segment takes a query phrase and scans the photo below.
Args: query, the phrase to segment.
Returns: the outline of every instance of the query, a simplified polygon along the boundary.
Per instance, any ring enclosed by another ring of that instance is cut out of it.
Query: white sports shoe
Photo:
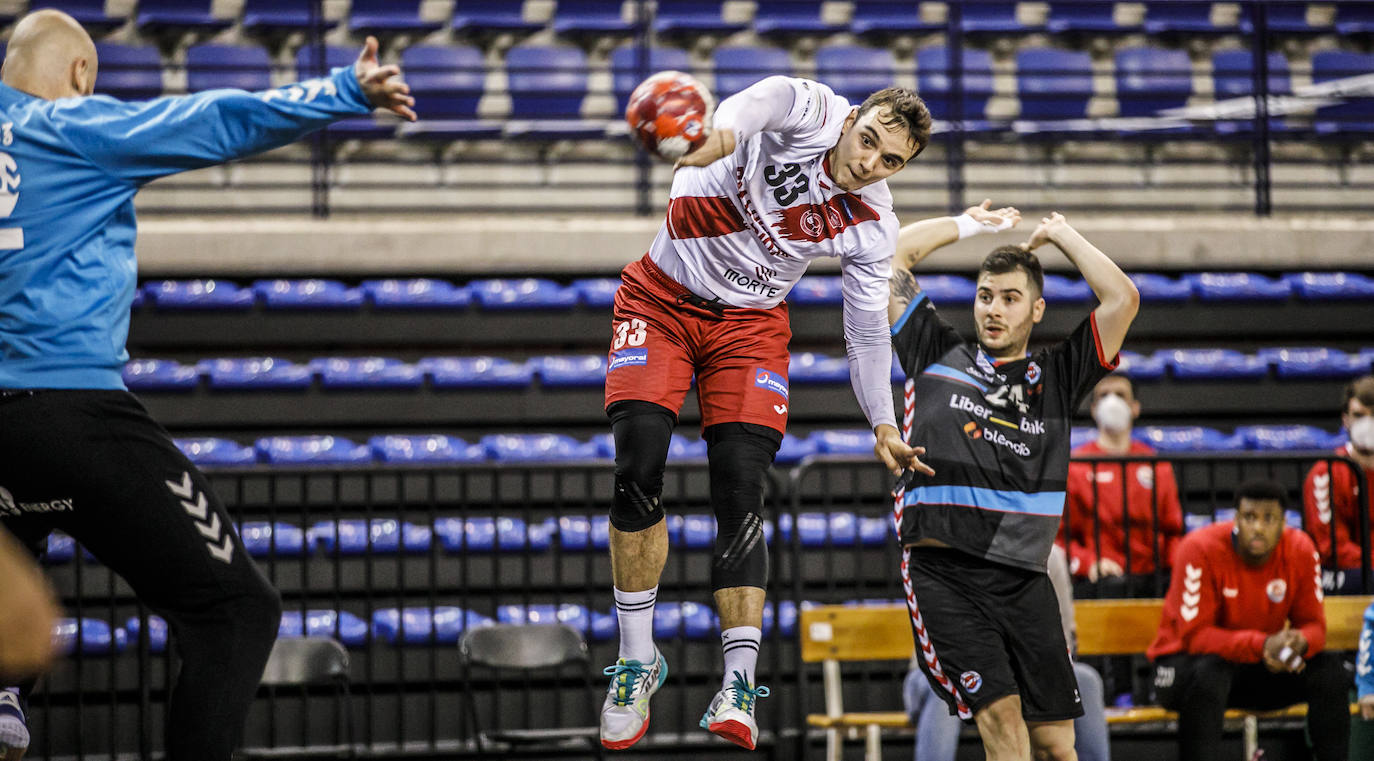
[[[0,758],[20,757],[30,742],[30,736],[17,694],[9,689],[0,689]]]
[[[741,672],[735,671],[733,680],[728,687],[718,692],[700,722],[701,727],[738,745],[750,750],[755,749],[758,735],[758,726],[754,716],[757,698],[770,696],[769,687],[748,685]]]
[[[605,668],[603,673],[611,678],[600,719],[600,734],[602,745],[608,749],[621,750],[628,748],[642,738],[647,728],[650,716],[649,700],[666,680],[668,672],[666,661],[656,647],[654,661],[649,667],[637,660],[620,659],[616,665]]]

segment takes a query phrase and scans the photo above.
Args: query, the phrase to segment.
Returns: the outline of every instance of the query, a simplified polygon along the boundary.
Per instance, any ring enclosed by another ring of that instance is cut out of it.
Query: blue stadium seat
[[[377,609],[372,614],[372,636],[389,644],[415,645],[440,644],[455,645],[465,629],[493,624],[493,619],[480,613],[453,606],[438,606],[432,609],[418,606],[414,607]]]
[[[319,375],[322,387],[326,389],[420,389],[424,382],[424,373],[418,366],[393,358],[371,357],[338,357],[315,359],[310,364],[311,369]]]
[[[1228,273],[1204,272],[1187,274],[1183,277],[1191,284],[1197,296],[1203,301],[1286,301],[1290,297],[1292,288],[1289,282],[1279,279],[1274,279],[1254,273]]]
[[[1256,379],[1265,377],[1268,373],[1268,363],[1262,359],[1231,349],[1181,349],[1177,350],[1162,350],[1155,356],[1160,356],[1169,364],[1174,378],[1182,380],[1201,379]]]
[[[139,0],[136,24],[141,32],[155,34],[174,33],[190,30],[207,33],[226,29],[234,24],[232,20],[215,17],[211,12],[212,0]]]
[[[511,105],[510,119],[503,134],[508,138],[541,140],[602,138],[605,134],[605,124],[581,120],[581,105],[588,91],[588,65],[586,55],[579,48],[525,45],[512,47],[506,54],[506,67]]]
[[[1189,301],[1192,297],[1193,291],[1191,283],[1184,279],[1176,279],[1163,275],[1151,273],[1141,273],[1129,275],[1138,289],[1142,303],[1173,303]]]
[[[746,46],[722,46],[715,49],[712,55],[715,84],[712,91],[718,99],[726,98],[769,76],[776,75],[791,76],[793,68],[788,54],[785,50],[775,47],[750,45]]]
[[[716,619],[714,613],[709,606],[690,601],[679,602],[659,601],[654,610],[654,637],[661,639],[673,639],[679,636],[689,640],[700,640],[710,638],[717,633]]]
[[[595,459],[597,455],[595,442],[582,442],[563,434],[493,434],[482,437],[481,444],[485,447],[490,459],[506,462],[551,462]]]
[[[266,557],[274,554],[279,557],[299,557],[309,552],[305,532],[298,526],[283,522],[250,521],[242,524],[239,528],[239,535],[249,554],[254,557]]]
[[[793,306],[801,305],[814,306],[834,306],[843,304],[842,281],[841,276],[812,275],[808,274],[802,277],[788,294],[787,299],[788,303]]]
[[[111,625],[108,621],[87,617],[78,618],[59,618],[54,628],[53,639],[56,652],[63,656],[71,655],[79,650],[83,655],[99,655],[123,652],[128,644],[128,634],[124,628]]]
[[[668,456],[669,460],[698,459],[704,459],[707,455],[707,443],[697,436],[688,437],[675,433],[671,436]],[[613,459],[613,450],[605,457]]]
[[[424,435],[396,435],[374,436],[368,442],[377,461],[393,463],[474,463],[486,461],[486,453],[484,448],[476,444],[470,444],[457,437],[439,434]]]
[[[949,122],[962,121],[964,131],[983,131],[991,126],[986,117],[986,106],[994,91],[993,85],[991,54],[984,50],[966,47],[962,49],[962,77],[956,92],[962,93],[962,112],[957,120],[954,111],[956,99],[951,97],[950,56],[946,46],[932,46],[918,49],[916,53],[917,75],[917,90],[929,108],[935,119]]]
[[[1309,22],[1308,11],[1308,3],[1304,2],[1267,2],[1266,27],[1271,33],[1286,35],[1310,35],[1330,33],[1335,28],[1329,24],[1314,24]],[[1244,34],[1253,34],[1254,26],[1250,5],[1241,5],[1240,31]]]
[[[44,563],[55,565],[70,562],[74,559],[76,550],[76,543],[73,538],[59,531],[53,531],[48,536],[43,554]]]
[[[592,641],[605,641],[615,638],[618,633],[618,617],[615,612],[602,612],[589,610],[591,618],[591,628],[585,635]]]
[[[832,545],[839,546],[853,546],[858,540],[858,526],[856,516],[852,513],[841,512],[825,513],[808,512],[799,514],[797,523],[800,542],[804,548],[818,548]],[[784,514],[777,518],[779,538],[783,541],[790,541],[792,524],[790,515]]]
[[[891,52],[884,48],[849,45],[828,45],[815,50],[816,79],[829,86],[853,105],[859,105],[871,94],[894,84],[894,62]]]
[[[1115,78],[1120,117],[1156,116],[1160,110],[1183,107],[1192,93],[1191,63],[1187,53],[1182,50],[1147,47],[1120,48],[1115,55]]]
[[[762,632],[765,637],[771,633],[775,624],[779,627],[779,633],[784,636],[795,636],[799,615],[797,603],[790,600],[785,600],[775,604],[771,601],[766,603],[763,612]]]
[[[669,539],[672,546],[695,550],[709,549],[713,547],[717,529],[717,525],[713,516],[702,514],[688,514],[681,516],[681,521],[673,521],[669,527]]]
[[[333,554],[336,547],[340,555],[358,555],[370,553],[393,553],[403,552],[413,554],[428,552],[433,542],[433,530],[431,526],[402,522],[392,519],[373,519],[369,522],[356,519],[344,519],[336,522],[327,520],[317,522],[311,526],[308,532],[311,545],[326,553]]]
[[[530,605],[516,604],[498,605],[496,612],[497,623],[529,625],[543,625],[559,623],[566,624],[585,634],[589,632],[591,627],[591,613],[585,606],[573,603],[564,603],[559,605],[543,604],[534,604]]]
[[[525,20],[523,14],[523,3],[513,3],[508,0],[465,0],[457,4],[451,23],[451,28],[460,35],[473,35],[482,36],[500,34],[526,35],[535,33],[544,28],[544,24]]]
[[[611,52],[610,61],[612,77],[612,90],[616,100],[617,114],[624,114],[631,94],[636,86],[650,75],[661,71],[672,70],[684,72],[690,72],[690,61],[687,51],[677,48],[658,47],[646,48],[631,45],[618,47]],[[640,56],[641,52],[646,54],[643,68],[640,67]]]
[[[609,540],[609,519],[605,514],[589,516],[562,516],[558,522],[559,546],[564,550],[571,551],[594,550],[598,551],[607,549]]]
[[[1205,514],[1185,513],[1184,518],[1185,533],[1211,525],[1214,521],[1213,516]]]
[[[1274,451],[1321,451],[1330,449],[1332,436],[1319,428],[1303,425],[1255,425],[1236,428],[1236,434],[1242,437],[1249,449]]]
[[[1093,95],[1093,78],[1091,57],[1088,53],[1047,47],[1031,47],[1020,50],[1016,55],[1018,97],[1020,101],[1020,120],[1049,120],[1082,119],[1086,117],[1088,104]]]
[[[850,379],[847,361],[843,358],[834,358],[810,352],[792,353],[790,358],[789,373],[789,380],[793,383],[848,383]]]
[[[1183,34],[1192,35],[1233,33],[1239,31],[1238,22],[1222,24],[1214,24],[1212,19],[1213,3],[1178,0],[1156,0],[1146,3],[1145,32],[1152,35]]]
[[[621,12],[623,4],[620,0],[559,0],[554,13],[552,26],[556,34],[571,37],[603,37],[632,34],[635,30],[636,24],[625,20]]]
[[[257,463],[257,450],[253,447],[241,445],[234,441],[221,438],[196,438],[182,439],[173,439],[177,446],[191,461],[199,466],[214,466],[218,467],[242,465],[252,465]]]
[[[1337,6],[1334,26],[1338,35],[1342,37],[1357,37],[1374,33],[1374,7],[1365,2],[1342,2]]]
[[[445,551],[453,553],[468,552],[492,552],[498,548],[498,538],[511,541],[516,549],[523,548],[527,532],[523,519],[507,518],[502,519],[502,524],[508,536],[498,537],[498,527],[496,519],[487,517],[466,519],[458,518],[440,518],[435,521],[433,529]]]
[[[803,438],[796,435],[789,435],[784,438],[780,448],[775,457],[775,462],[780,465],[792,465],[798,463],[804,458],[817,454],[818,448],[812,437]]]
[[[1244,437],[1239,435],[1228,435],[1211,428],[1196,426],[1149,426],[1140,431],[1139,436],[1143,441],[1162,453],[1175,452],[1204,451],[1218,452],[1237,451],[1245,449]]]
[[[1115,2],[1049,2],[1046,31],[1055,35],[1072,33],[1115,34],[1132,32],[1140,29],[1138,24],[1119,24],[1115,18]]]
[[[1044,273],[1044,291],[1043,295],[1047,302],[1054,303],[1086,302],[1095,299],[1092,289],[1084,280],[1077,278],[1071,279],[1067,277],[1051,273]]]
[[[293,32],[307,32],[313,29],[331,29],[338,24],[337,20],[313,16],[311,9],[317,5],[316,0],[245,0],[243,4],[243,15],[240,24],[242,30],[247,34],[268,36],[281,35]]]
[[[1366,94],[1361,96],[1345,96],[1341,104],[1318,107],[1313,124],[1314,129],[1320,134],[1332,134],[1346,132],[1374,132],[1374,97]],[[1374,53],[1365,53],[1342,50],[1322,50],[1312,54],[1312,80],[1315,85],[1374,73]]]
[[[152,359],[139,359],[127,361],[121,373],[125,384],[131,391],[191,391],[198,387],[200,382],[200,372],[193,366],[184,365],[174,360]]]
[[[401,53],[401,66],[416,102],[416,109],[422,119],[415,123],[402,125],[400,135],[441,140],[490,139],[501,137],[502,128],[499,122],[478,119],[478,107],[485,88],[486,70],[483,53],[475,47],[464,45],[407,46]]]
[[[148,282],[143,289],[151,302],[161,310],[247,310],[252,308],[255,299],[253,291],[228,281],[210,279],[181,281],[171,280]]]
[[[102,42],[96,44],[98,64],[98,73],[95,93],[109,95],[118,99],[134,101],[152,99],[162,95],[163,89],[161,56],[155,46],[136,46]]]
[[[524,279],[503,279],[473,280],[468,287],[482,309],[494,310],[533,309],[541,310],[554,309],[569,309],[576,305],[579,297],[576,289],[543,279],[528,278]]]
[[[816,443],[818,454],[871,454],[876,441],[872,432],[864,429],[854,430],[832,430],[813,432],[811,437]]]
[[[268,309],[355,309],[363,305],[364,296],[361,288],[349,287],[338,281],[317,279],[295,280],[276,279],[255,281],[251,287]]]
[[[543,387],[550,388],[604,387],[608,359],[603,355],[586,355],[584,356],[551,356],[532,358],[530,362]]]
[[[419,364],[420,368],[429,375],[432,386],[437,389],[468,388],[525,388],[532,384],[533,370],[526,362],[516,363],[503,358],[481,357],[438,357],[422,359]]]
[[[158,615],[148,614],[148,630],[149,652],[155,654],[164,652],[168,643],[169,629],[165,620]],[[133,616],[125,621],[124,628],[127,633],[128,642],[131,647],[137,648],[139,634],[142,628],[139,617]]]
[[[1010,34],[1033,31],[1034,28],[1023,24],[1017,19],[1016,2],[972,2],[962,4],[962,15],[960,27],[965,34]]]
[[[304,464],[317,465],[335,465],[364,464],[372,462],[372,452],[366,445],[356,444],[348,439],[340,437],[318,436],[277,436],[258,439],[255,445],[261,458],[268,463],[286,465]]]
[[[443,23],[421,19],[420,10],[421,0],[352,0],[350,12],[349,29],[356,34],[427,34],[443,27]]]
[[[754,32],[761,37],[786,37],[806,35],[825,35],[838,31],[842,28],[822,19],[822,3],[818,0],[760,0],[756,5],[753,27]]]
[[[126,17],[108,15],[105,11],[105,0],[34,0],[29,5],[30,11],[46,8],[58,9],[70,15],[93,36],[98,36],[119,27],[126,21]],[[105,77],[107,60],[100,51],[101,45],[97,44],[99,68],[99,77]]]
[[[907,35],[940,30],[944,26],[921,21],[919,14],[919,3],[915,0],[855,0],[849,31],[858,36],[881,39],[896,35]]]
[[[1257,356],[1275,365],[1277,377],[1281,379],[1302,378],[1318,378],[1347,379],[1369,372],[1369,362],[1362,362],[1358,354],[1349,354],[1340,350],[1321,347],[1283,347],[1260,350]]]
[[[447,281],[428,278],[403,279],[363,280],[361,287],[366,299],[377,309],[400,310],[423,309],[463,309],[469,306],[472,300],[471,295],[466,287],[457,286]]]
[[[657,0],[653,31],[661,38],[669,38],[710,35],[723,36],[742,31],[747,28],[747,24],[723,19],[721,0]]]
[[[231,358],[202,360],[198,365],[199,371],[208,378],[210,387],[217,390],[238,390],[303,389],[312,385],[313,373],[308,366],[295,364],[287,360],[267,357],[263,358]]]
[[[1374,300],[1374,278],[1358,273],[1328,272],[1302,272],[1286,274],[1284,278],[1298,297],[1307,301],[1360,300]]]
[[[219,44],[201,44],[192,46],[186,50],[186,74],[187,90],[193,93],[216,89],[229,88],[255,92],[271,89],[271,62],[266,50],[260,47],[253,47]]]
[[[307,44],[297,49],[295,60],[297,81],[301,81],[324,76],[335,68],[353,65],[358,54],[357,48],[332,45],[325,46],[322,63],[316,65],[317,51],[314,45]],[[395,137],[397,130],[397,120],[388,115],[381,115],[379,120],[370,116],[347,118],[336,121],[324,128],[330,136],[339,139],[387,139]]]
[[[1218,101],[1236,98],[1252,98],[1255,91],[1253,76],[1253,53],[1248,50],[1222,50],[1214,53],[1212,57],[1213,80],[1215,97]],[[1287,59],[1281,52],[1271,51],[1267,58],[1268,77],[1267,88],[1271,95],[1287,95],[1292,93],[1290,72]],[[1254,129],[1255,119],[1219,120],[1215,127],[1220,134],[1246,134]],[[1271,116],[1270,121],[1270,131],[1281,131],[1289,129],[1287,120]]]
[[[862,545],[871,547],[876,546],[883,546],[896,538],[896,529],[890,516],[886,515],[874,516],[866,516],[858,515],[857,519],[858,523],[858,540]]]
[[[918,279],[921,289],[932,302],[940,306],[951,305],[967,306],[972,304],[977,290],[976,284],[970,278],[954,275],[922,274]]]
[[[303,617],[301,611],[288,609],[283,612],[278,631],[278,637],[284,639],[294,639],[307,636],[314,637],[333,637],[347,647],[361,647],[369,641],[369,627],[366,621],[355,615],[346,611],[315,609],[306,610]]]
[[[577,294],[579,303],[586,307],[598,309],[608,308],[613,305],[615,295],[621,284],[620,278],[590,278],[574,280],[569,287]]]
[[[143,288],[136,288],[134,292],[134,296],[131,304],[131,308],[136,310],[142,307],[145,302],[145,294]]]
[[[1096,428],[1088,427],[1075,426],[1071,428],[1071,448],[1075,449],[1088,443],[1095,441],[1098,437],[1098,432]]]
[[[1135,381],[1162,379],[1166,371],[1166,361],[1161,357],[1153,355],[1145,355],[1123,350],[1120,354],[1120,364],[1118,370]]]

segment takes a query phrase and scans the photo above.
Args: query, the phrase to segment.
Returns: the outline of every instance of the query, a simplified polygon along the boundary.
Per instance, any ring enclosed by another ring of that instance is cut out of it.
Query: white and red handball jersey
[[[833,178],[825,155],[838,141],[851,104],[820,83],[802,79],[771,77],[751,87],[749,108],[770,108],[772,114],[748,114],[748,120],[766,125],[757,134],[740,136],[733,154],[704,167],[682,167],[675,172],[666,219],[649,251],[653,261],[662,271],[697,295],[735,307],[770,308],[781,303],[814,258],[840,257],[843,267],[843,292],[846,303],[864,310],[887,309],[890,263],[899,227],[885,180],[851,193],[838,188]],[[736,128],[730,121],[731,105],[729,98],[716,113],[715,128]]]

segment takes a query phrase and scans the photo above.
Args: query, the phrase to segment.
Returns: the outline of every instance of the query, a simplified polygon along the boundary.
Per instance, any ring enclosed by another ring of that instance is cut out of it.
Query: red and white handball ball
[[[689,74],[676,71],[663,71],[649,77],[636,87],[629,98],[625,117],[635,138],[648,151],[670,162],[675,161],[694,150],[704,142],[708,132],[708,122],[714,103],[712,96],[704,86]]]

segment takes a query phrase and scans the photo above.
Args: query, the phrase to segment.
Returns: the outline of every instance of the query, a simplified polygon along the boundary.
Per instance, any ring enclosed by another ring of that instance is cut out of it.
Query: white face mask
[[[1349,431],[1349,439],[1355,448],[1364,452],[1374,452],[1374,415],[1366,415],[1356,419],[1351,425]]]
[[[1132,413],[1130,405],[1122,398],[1114,394],[1108,394],[1095,403],[1092,410],[1092,415],[1100,429],[1114,433],[1121,433],[1130,429],[1132,420]]]

